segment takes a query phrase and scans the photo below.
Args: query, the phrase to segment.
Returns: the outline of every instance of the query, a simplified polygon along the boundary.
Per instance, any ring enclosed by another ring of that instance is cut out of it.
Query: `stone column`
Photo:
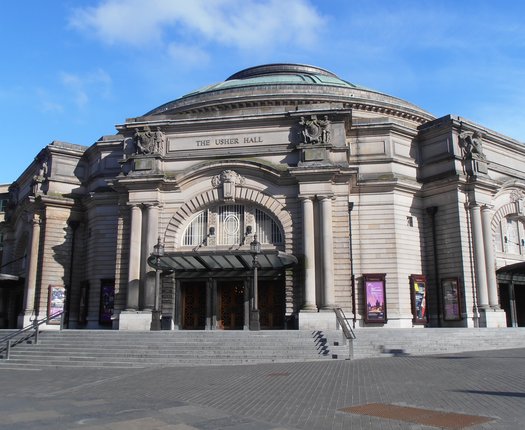
[[[312,197],[302,197],[303,219],[303,241],[304,255],[305,277],[304,302],[302,310],[317,311],[316,302],[316,284],[315,261],[315,249],[314,226],[314,214]]]
[[[41,222],[40,216],[35,213],[30,221],[32,225],[30,248],[28,253],[29,257],[28,261],[27,274],[25,289],[24,305],[21,325],[24,326],[29,324],[29,320],[34,310],[37,276],[39,249],[40,240]]]
[[[480,212],[480,208],[477,204],[470,205],[470,212],[474,254],[474,265],[477,290],[477,304],[478,308],[484,309],[488,308],[488,297],[486,271],[485,253],[484,249],[482,225]]]
[[[147,258],[149,257],[158,239],[158,229],[159,207],[157,204],[146,204],[146,214],[147,226],[145,247],[145,251],[143,259],[145,264],[144,279],[145,280],[144,287],[143,303],[145,309],[153,309],[155,301],[155,270],[146,263]]]
[[[485,205],[481,209],[481,217],[483,233],[483,238],[485,255],[486,271],[488,294],[488,302],[491,308],[500,309],[498,300],[497,281],[496,277],[495,262],[493,241],[492,226],[491,227],[492,212],[491,207]]]
[[[141,254],[142,230],[142,211],[140,205],[131,205],[131,220],[130,243],[128,269],[128,285],[126,310],[138,310],[139,305]]]
[[[514,327],[518,327],[517,316],[516,308],[515,295],[515,287],[514,282],[511,278],[511,280],[508,285],[509,304],[510,310],[511,326]]]
[[[335,306],[334,277],[333,237],[332,216],[332,196],[320,196],[321,204],[321,218],[322,242],[323,280],[323,300],[322,309],[327,310],[332,310]]]

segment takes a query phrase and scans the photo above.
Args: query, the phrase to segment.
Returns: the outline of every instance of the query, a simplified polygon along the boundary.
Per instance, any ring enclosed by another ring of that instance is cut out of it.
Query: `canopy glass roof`
[[[253,256],[248,252],[244,251],[180,251],[176,252],[166,253],[158,259],[158,266],[156,261],[156,257],[152,255],[148,258],[148,263],[151,267],[163,270],[172,270],[176,272],[213,272],[236,271],[248,271],[253,269]],[[287,254],[283,252],[274,250],[263,250],[257,256],[258,268],[263,270],[278,269],[289,267],[297,263],[297,258],[291,254]]]

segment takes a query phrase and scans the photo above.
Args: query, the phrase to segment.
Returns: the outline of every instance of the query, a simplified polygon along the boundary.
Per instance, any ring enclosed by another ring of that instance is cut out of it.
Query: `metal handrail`
[[[1,339],[0,340],[0,354],[5,353],[4,359],[9,359],[10,352],[11,348],[21,343],[30,339],[34,336],[35,340],[34,344],[38,344],[39,327],[50,320],[60,316],[61,317],[60,328],[61,330],[63,327],[63,321],[64,311],[62,310],[40,320],[35,320],[30,324],[23,328]]]
[[[338,323],[341,327],[346,339],[351,340],[356,339],[356,336],[349,322],[349,319],[346,317],[342,308],[334,308],[334,313],[335,311],[337,321]]]

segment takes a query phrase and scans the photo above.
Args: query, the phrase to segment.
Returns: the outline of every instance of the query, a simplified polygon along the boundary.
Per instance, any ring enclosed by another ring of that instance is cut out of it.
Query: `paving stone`
[[[0,373],[3,387],[10,387],[0,392],[0,429],[32,430],[71,429],[93,430],[125,428],[176,430],[223,430],[371,429],[428,430],[435,427],[393,419],[373,417],[341,412],[342,408],[377,403],[442,412],[487,417],[494,421],[467,427],[471,430],[487,429],[512,430],[521,428],[525,418],[523,403],[525,395],[525,349],[515,349],[434,356],[406,356],[345,361],[329,361],[228,366],[174,367],[142,369],[51,369],[36,372],[16,370]]]

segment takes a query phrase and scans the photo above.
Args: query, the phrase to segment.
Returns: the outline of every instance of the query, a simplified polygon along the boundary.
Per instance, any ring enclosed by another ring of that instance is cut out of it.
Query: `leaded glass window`
[[[223,205],[225,206],[220,206],[218,211],[219,219],[217,242],[218,245],[231,245],[240,244],[242,241],[244,233],[244,205]]]
[[[264,244],[281,245],[285,242],[279,225],[271,215],[260,209],[240,204],[231,204],[211,207],[195,215],[184,231],[181,242],[181,246],[207,246],[211,244],[219,246],[242,246],[247,244],[246,240],[247,236],[257,233],[257,237],[260,243]]]
[[[204,210],[198,214],[191,222],[186,229],[183,236],[182,244],[185,246],[196,246],[204,244],[207,237],[208,227],[208,211]]]

